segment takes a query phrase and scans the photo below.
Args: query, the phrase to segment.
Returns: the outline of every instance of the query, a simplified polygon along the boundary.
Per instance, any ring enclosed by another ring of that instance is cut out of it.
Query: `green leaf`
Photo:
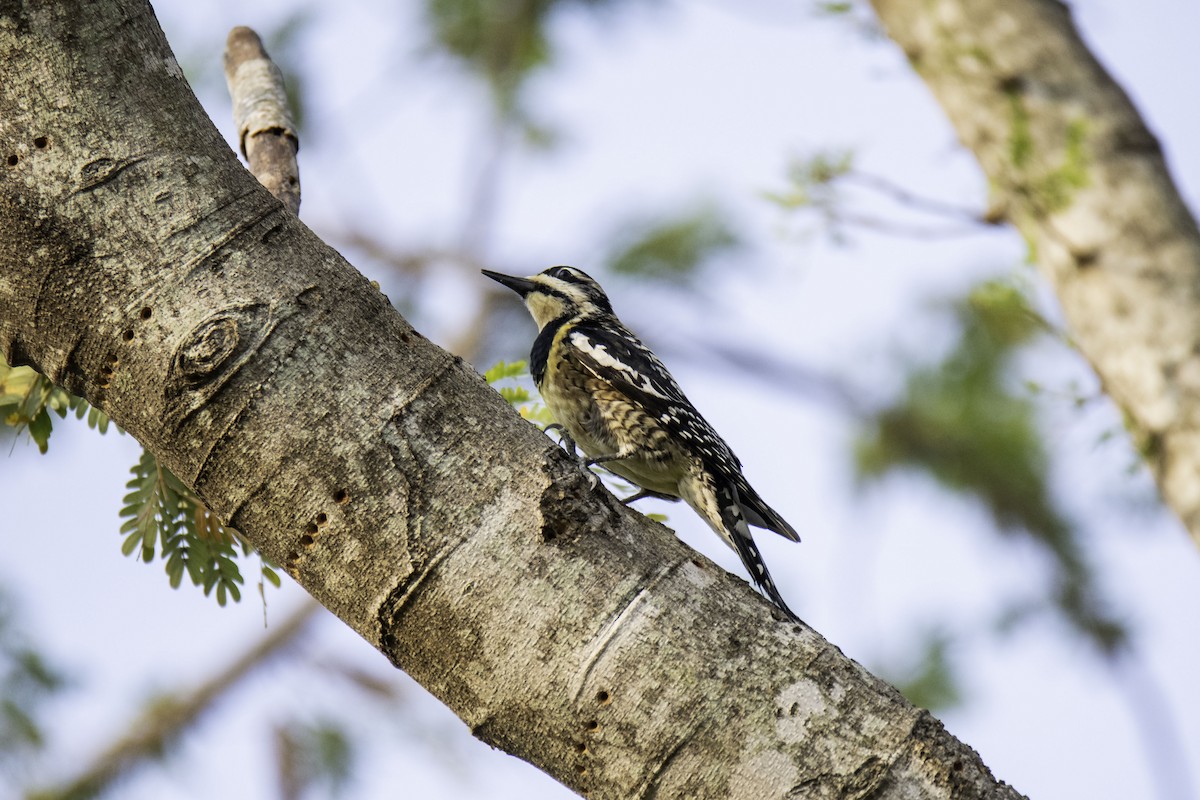
[[[605,258],[607,268],[615,273],[676,281],[682,281],[694,275],[706,261],[720,254],[741,248],[741,238],[724,212],[712,205],[705,205],[677,215],[624,221],[609,240],[615,242]]]
[[[458,61],[488,84],[498,109],[510,113],[515,110],[519,92],[530,74],[551,61],[551,48],[545,27],[547,17],[556,2],[496,2],[492,0],[425,0],[426,22],[433,35],[433,44],[443,53]]]
[[[787,171],[788,186],[782,190],[764,193],[765,198],[788,210],[793,210],[810,206],[825,209],[830,208],[836,199],[832,189],[837,180],[852,172],[854,160],[852,151],[828,151],[793,160],[789,165]]]
[[[48,449],[48,442],[52,429],[52,423],[49,415],[43,407],[39,413],[28,422],[28,432],[42,454],[46,453]]]
[[[274,569],[264,564],[261,568],[262,577],[276,588],[280,588],[281,584],[281,579]]]
[[[842,15],[847,14],[854,10],[854,3],[850,2],[831,0],[823,0],[816,4],[818,12],[827,15]]]
[[[925,635],[924,639],[920,644],[921,649],[916,662],[900,670],[894,675],[888,667],[877,668],[877,673],[882,675],[890,682],[915,706],[933,711],[944,711],[962,704],[963,692],[950,655],[952,640],[945,632],[935,631]]]
[[[28,644],[24,632],[16,629],[14,624],[15,610],[8,597],[0,592],[0,773],[7,773],[14,768],[18,770],[28,766],[30,755],[45,746],[45,737],[41,722],[42,710],[46,702],[68,685],[68,679]]]
[[[315,795],[315,790],[324,787],[330,796],[342,796],[341,790],[353,773],[353,749],[347,736],[337,724],[326,722],[312,723],[293,721],[276,728],[276,750],[283,755],[279,760],[286,772],[286,783],[296,789],[297,796]]]
[[[140,534],[136,533],[135,534],[126,538],[121,547],[122,554],[128,556],[137,548],[140,543]],[[137,524],[137,520],[132,520],[135,528]],[[124,532],[124,525],[121,531]]]
[[[486,371],[485,378],[491,385],[504,381],[518,384],[497,387],[498,392],[510,405],[514,406],[525,419],[539,423],[544,426],[550,424],[553,420],[532,387],[532,381],[525,361],[505,362],[501,361]]]
[[[236,561],[239,549],[246,556],[253,551],[231,528],[225,527],[194,492],[176,476],[160,465],[151,453],[145,451],[131,470],[133,477],[126,485],[131,490],[124,498],[120,516],[124,521],[119,531],[126,537],[121,550],[128,556],[136,552],[148,563],[161,553],[170,585],[178,589],[185,575],[193,585],[202,587],[207,596],[215,590],[218,604],[240,600],[243,579]]]
[[[107,432],[110,422],[108,415],[93,407],[89,406],[87,410],[87,425],[91,428],[97,430],[103,435]]]
[[[504,399],[511,405],[516,405],[530,401],[531,397],[529,390],[523,387],[500,387],[499,392]]]
[[[74,396],[55,386],[45,377],[28,367],[13,368],[0,359],[0,421],[19,430],[26,428],[42,454],[46,453],[52,428],[50,414],[53,413],[64,419],[72,409],[77,418],[82,418],[90,407],[83,399]],[[108,418],[103,413],[93,410],[96,422],[92,423],[93,416],[89,415],[89,425],[94,427],[98,424],[102,433],[108,429]]]
[[[181,584],[185,569],[185,563],[180,551],[177,550],[168,557],[165,569],[168,576],[170,585],[173,589],[177,589]]]
[[[487,383],[492,384],[507,378],[520,378],[528,375],[527,361],[521,360],[510,362],[500,361],[485,372],[484,377]]]
[[[896,471],[919,471],[948,490],[973,497],[990,513],[998,532],[1028,536],[1054,563],[1053,585],[1046,592],[1047,599],[1068,622],[1107,652],[1118,643],[1120,626],[1106,608],[1075,523],[1060,506],[1050,486],[1050,465],[1033,397],[1011,378],[1017,353],[1048,329],[1043,320],[1030,308],[1024,293],[1012,285],[990,282],[977,287],[952,306],[960,327],[957,343],[941,361],[910,368],[903,397],[889,407],[878,410],[862,427],[854,450],[859,481],[876,481]]]

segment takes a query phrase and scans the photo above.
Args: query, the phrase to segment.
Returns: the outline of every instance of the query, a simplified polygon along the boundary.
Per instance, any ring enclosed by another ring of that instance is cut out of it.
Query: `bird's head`
[[[598,283],[583,271],[569,266],[554,266],[540,273],[524,278],[506,275],[487,270],[481,270],[484,275],[511,289],[521,296],[540,330],[551,321],[564,317],[612,315],[612,307],[605,293]]]

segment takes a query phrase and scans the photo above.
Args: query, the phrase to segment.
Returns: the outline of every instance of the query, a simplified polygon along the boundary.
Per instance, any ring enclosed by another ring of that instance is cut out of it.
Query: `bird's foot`
[[[558,432],[559,436],[558,444],[577,460],[583,460],[579,454],[577,446],[574,440],[562,425],[557,423],[551,423],[542,430],[548,434],[552,431]]]
[[[578,464],[589,480],[589,488],[593,490],[599,486],[600,478],[590,469],[591,463],[579,450],[575,441],[561,424],[553,423],[543,428],[544,432],[556,431],[559,436],[559,444]]]

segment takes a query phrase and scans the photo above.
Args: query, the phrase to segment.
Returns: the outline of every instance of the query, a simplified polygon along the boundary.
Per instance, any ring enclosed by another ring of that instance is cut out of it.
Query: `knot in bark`
[[[240,339],[237,319],[228,313],[221,313],[202,322],[188,334],[177,352],[177,373],[183,380],[192,385],[203,382],[220,369],[238,349]]]

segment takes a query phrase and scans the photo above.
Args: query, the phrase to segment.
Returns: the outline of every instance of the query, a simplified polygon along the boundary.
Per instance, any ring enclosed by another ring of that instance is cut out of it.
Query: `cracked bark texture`
[[[963,144],[974,152],[989,180],[992,208],[1012,221],[1028,241],[1033,257],[1056,291],[1074,341],[1096,371],[1105,390],[1124,412],[1135,443],[1155,475],[1164,499],[1200,543],[1200,231],[1170,177],[1158,143],[1127,96],[1084,45],[1065,5],[1055,0],[871,0],[880,20],[941,104]]]
[[[695,554],[666,531],[588,484],[579,469],[546,437],[516,416],[473,370],[418,335],[366,280],[243,170],[194,99],[145,1],[106,0],[85,4],[48,2],[0,3],[0,349],[11,364],[29,364],[108,413],[325,606],[452,708],[481,740],[526,759],[585,796],[597,798],[1016,798],[968,748],[804,625],[788,625],[746,584]]]

